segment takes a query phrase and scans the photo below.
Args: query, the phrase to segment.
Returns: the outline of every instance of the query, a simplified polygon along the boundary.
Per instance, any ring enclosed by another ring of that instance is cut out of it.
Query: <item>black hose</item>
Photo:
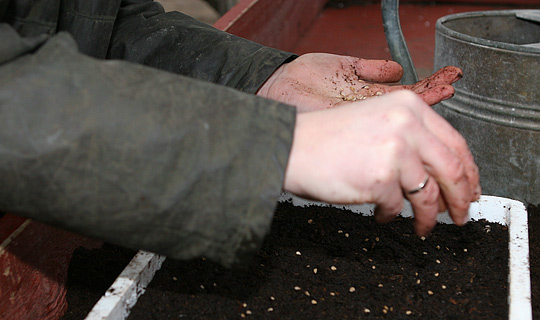
[[[390,51],[393,60],[399,63],[403,67],[404,73],[401,83],[404,84],[413,84],[418,81],[418,77],[402,32],[399,17],[399,0],[382,0],[382,13],[383,25],[386,38]]]

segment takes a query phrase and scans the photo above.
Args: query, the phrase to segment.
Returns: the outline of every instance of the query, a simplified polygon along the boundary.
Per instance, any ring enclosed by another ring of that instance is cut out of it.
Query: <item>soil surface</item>
[[[529,205],[527,209],[528,211],[529,235],[530,258],[531,272],[531,295],[532,301],[533,319],[540,319],[540,247],[540,206],[535,206]]]
[[[495,319],[507,319],[508,228],[497,224],[480,221],[461,227],[450,225],[438,225],[430,236],[424,239],[413,234],[412,219],[400,219],[385,225],[377,224],[372,217],[363,217],[354,213],[333,208],[316,207],[300,208],[287,203],[278,205],[272,229],[259,253],[247,270],[229,270],[204,259],[185,262],[167,259],[131,313],[129,320],[166,319],[229,319],[242,318],[265,319]]]
[[[105,243],[102,247],[90,250],[83,248],[79,248],[75,250],[68,270],[67,289],[66,299],[68,304],[67,310],[61,320],[80,320],[85,319],[89,312],[119,275],[136,253],[136,251],[122,248]]]

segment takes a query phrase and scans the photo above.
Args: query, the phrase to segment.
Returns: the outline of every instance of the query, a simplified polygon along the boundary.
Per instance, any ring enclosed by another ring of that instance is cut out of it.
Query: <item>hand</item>
[[[391,86],[383,83],[389,83],[399,81],[403,73],[401,66],[395,62],[387,60],[368,60],[351,57],[320,53],[312,53],[303,55],[279,68],[258,91],[258,95],[283,102],[297,107],[300,112],[331,108],[356,101],[362,101],[369,98],[398,90],[410,90],[418,94],[428,105],[433,105],[443,100],[451,97],[454,93],[454,88],[450,85],[462,77],[462,70],[456,67],[446,67],[438,71],[433,75],[413,85],[406,86],[400,85]]]
[[[478,169],[463,137],[445,120],[416,95],[408,91],[400,91],[363,102],[360,109],[355,102],[338,108],[298,114],[293,143],[285,176],[284,189],[299,196],[329,203],[344,204],[374,203],[378,205],[376,216],[380,222],[389,221],[402,210],[404,195],[410,201],[415,213],[415,230],[420,235],[426,235],[436,223],[437,214],[447,208],[455,223],[461,225],[467,221],[469,203],[478,199],[481,193]],[[429,174],[429,179],[424,189],[414,194],[407,194],[403,190],[414,190]]]

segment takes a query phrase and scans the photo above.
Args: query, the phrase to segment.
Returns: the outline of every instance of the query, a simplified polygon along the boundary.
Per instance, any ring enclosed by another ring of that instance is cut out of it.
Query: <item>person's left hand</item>
[[[461,69],[451,66],[443,68],[431,76],[411,85],[388,85],[388,83],[395,83],[401,79],[403,72],[402,68],[398,63],[388,60],[370,60],[324,53],[309,53],[301,56],[289,63],[283,65],[272,75],[258,91],[257,95],[289,104],[297,107],[299,112],[332,108],[343,104],[367,99],[397,90],[410,90],[418,94],[427,104],[433,105],[454,95],[454,89],[451,84],[463,77]]]

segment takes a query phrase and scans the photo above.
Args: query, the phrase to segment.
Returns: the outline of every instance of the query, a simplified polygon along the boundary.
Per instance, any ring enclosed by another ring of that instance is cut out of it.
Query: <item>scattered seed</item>
[[[244,312],[248,315],[251,315],[252,313],[252,311],[250,310],[246,310],[246,312]]]
[[[383,314],[387,314],[388,312],[388,310],[386,309],[384,309],[382,310]]]
[[[425,236],[421,236],[420,238],[423,242],[424,240],[425,242],[426,238]]]
[[[298,291],[302,289],[300,288],[302,287],[296,286],[295,285],[294,290]]]
[[[374,265],[373,264],[372,269],[376,269],[376,266]]]
[[[314,268],[313,271],[314,274],[317,274],[318,270],[317,268]]]
[[[333,271],[336,271],[338,269],[334,266],[332,266],[329,268]]]
[[[313,222],[313,220],[312,219],[308,219],[307,223],[308,221],[308,224],[312,224]]]
[[[204,290],[205,288],[205,286],[204,285],[200,285],[200,288]]]
[[[267,309],[268,312],[272,312],[275,310],[271,307]]]
[[[437,244],[436,249],[440,249],[442,248],[438,245]]]
[[[411,315],[412,313],[412,311],[408,310],[404,313],[407,315]]]
[[[341,234],[344,232],[342,230],[338,230],[338,233]]]
[[[349,237],[349,233],[345,233],[345,237]]]
[[[362,248],[363,251],[367,252],[369,250],[366,248]]]
[[[274,296],[270,296],[270,299],[271,301],[275,301],[275,297]]]
[[[438,271],[437,273],[434,274],[436,278],[437,277],[439,276],[439,275]]]
[[[375,239],[377,242],[380,241],[379,237],[376,237]]]
[[[467,252],[469,251],[465,248],[464,250],[463,248],[463,252]]]
[[[300,251],[296,251],[296,255],[301,256],[301,252]]]
[[[433,291],[429,290],[428,289],[428,293],[427,291],[428,295],[433,295],[434,294]]]
[[[415,276],[418,276],[420,274],[417,272],[415,272]]]
[[[371,312],[370,309],[366,308],[364,309],[364,313],[369,314]]]
[[[243,313],[241,313],[241,317],[244,318],[247,316]]]
[[[374,94],[377,96],[379,96],[383,94],[382,92],[378,91]]]
[[[429,253],[424,251],[423,254],[426,255]]]
[[[178,280],[177,277],[173,277],[175,276],[172,277],[173,281],[177,281]]]
[[[314,305],[317,304],[317,301],[313,299],[312,301],[311,299],[311,303]]]
[[[350,291],[351,293],[356,291],[355,287],[350,287],[349,289],[349,293]]]
[[[306,296],[310,296],[309,290],[308,292],[307,290],[304,292]]]
[[[436,261],[437,264],[440,264],[441,262],[438,258]]]
[[[247,307],[247,303],[243,303],[242,307],[243,305],[243,308],[245,308]]]
[[[416,281],[416,284],[420,284],[421,282],[420,278],[419,280],[418,278]]]
[[[331,292],[329,293],[331,296],[335,296],[337,294],[335,292]]]
[[[384,287],[383,286],[383,284],[379,283],[378,286],[380,288]]]
[[[442,289],[446,289],[447,288],[446,285],[442,285],[441,287]]]

